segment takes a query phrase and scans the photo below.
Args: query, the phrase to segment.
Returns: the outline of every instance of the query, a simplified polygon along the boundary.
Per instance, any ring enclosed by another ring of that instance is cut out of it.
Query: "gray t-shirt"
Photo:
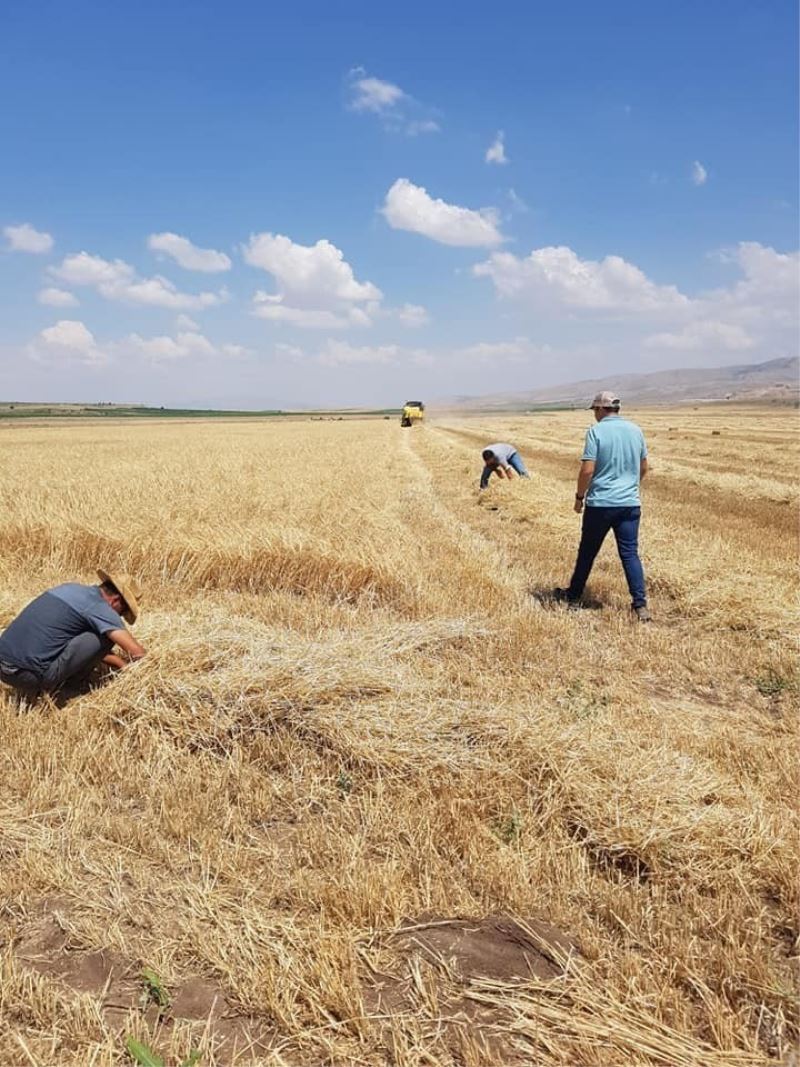
[[[0,636],[0,661],[42,675],[71,640],[82,633],[93,632],[102,637],[111,631],[125,629],[123,621],[104,599],[98,586],[87,586],[76,583],[66,583],[43,593],[33,601],[17,616]]]
[[[507,467],[510,456],[518,451],[515,447],[506,443],[497,443],[489,446],[483,451],[488,450],[492,452],[499,462],[502,467]]]

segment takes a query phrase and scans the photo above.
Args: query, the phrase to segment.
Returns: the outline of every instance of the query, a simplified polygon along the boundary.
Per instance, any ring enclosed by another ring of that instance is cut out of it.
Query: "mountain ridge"
[[[738,364],[714,368],[676,368],[651,372],[619,373],[530,390],[480,396],[456,396],[440,402],[435,406],[479,410],[518,410],[535,405],[572,406],[589,404],[594,394],[602,389],[610,389],[618,394],[626,404],[660,404],[721,401],[752,401],[796,403],[800,397],[800,358],[795,356],[778,358],[755,364]]]

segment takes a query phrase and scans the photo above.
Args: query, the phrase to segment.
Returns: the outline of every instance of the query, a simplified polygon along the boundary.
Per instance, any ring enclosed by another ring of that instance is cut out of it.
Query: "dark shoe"
[[[652,621],[652,617],[647,606],[645,605],[641,605],[632,608],[632,610],[636,616],[639,622],[647,623]]]
[[[580,600],[570,598],[568,589],[560,588],[556,587],[553,592],[553,599],[557,602],[562,603],[566,603],[568,611],[579,611],[581,607]]]

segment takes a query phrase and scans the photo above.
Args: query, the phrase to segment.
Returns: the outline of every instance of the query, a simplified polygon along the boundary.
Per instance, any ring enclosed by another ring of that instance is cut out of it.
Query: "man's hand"
[[[128,631],[123,629],[110,631],[107,635],[122,651],[126,653],[131,661],[136,661],[142,658],[146,655],[146,650]],[[124,661],[118,657],[122,666],[126,665]]]
[[[115,670],[123,669],[127,665],[127,661],[123,660],[122,657],[112,653],[109,653],[102,658],[103,664]]]
[[[583,501],[591,483],[595,468],[595,462],[592,460],[582,460],[577,482],[574,506],[574,510],[577,514],[581,514],[583,507]]]

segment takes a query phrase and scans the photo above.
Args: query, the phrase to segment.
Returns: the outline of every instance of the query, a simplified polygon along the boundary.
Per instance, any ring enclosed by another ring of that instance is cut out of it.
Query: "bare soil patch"
[[[206,1036],[224,1063],[249,1062],[268,1051],[277,1036],[266,1020],[240,1011],[219,983],[201,976],[192,976],[169,988],[169,1005],[161,1008],[146,997],[141,977],[142,963],[109,949],[85,951],[71,947],[68,935],[52,904],[45,906],[40,917],[32,921],[15,941],[14,954],[21,967],[58,982],[75,993],[91,995],[99,1000],[104,1021],[112,1031],[128,1034],[137,1017],[168,1032],[177,1022],[186,1021],[198,1024],[198,1032]]]
[[[379,938],[381,962],[367,960],[371,972],[363,984],[364,1006],[383,1031],[396,1031],[404,1017],[413,1017],[415,1028],[458,1059],[466,1044],[508,1065],[526,1063],[508,1038],[510,1015],[499,1003],[487,1007],[470,996],[473,983],[489,980],[497,991],[523,988],[531,981],[556,981],[564,976],[571,962],[581,956],[576,940],[540,919],[519,919],[500,914],[474,920],[425,917],[419,922],[409,922],[383,939]]]

